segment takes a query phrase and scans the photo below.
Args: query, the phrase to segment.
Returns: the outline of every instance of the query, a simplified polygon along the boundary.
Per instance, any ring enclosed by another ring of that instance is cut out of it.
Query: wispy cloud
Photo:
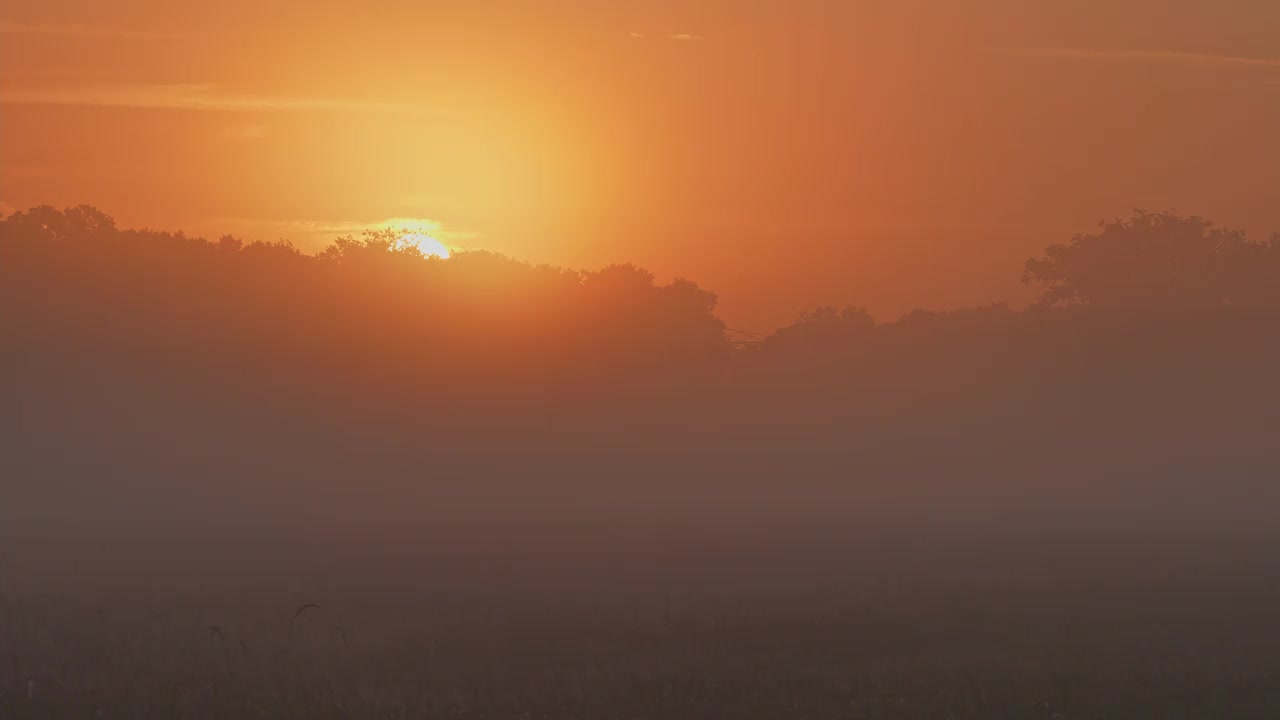
[[[6,20],[0,20],[0,34],[9,35],[38,35],[76,37],[155,38],[159,39],[179,37],[175,34],[142,30],[99,27],[79,24],[65,24],[49,23],[27,24]]]
[[[1172,63],[1247,68],[1280,68],[1280,59],[1248,57],[1220,54],[1139,50],[1103,50],[1072,48],[997,48],[989,51],[998,55],[1015,57],[1124,62]]]
[[[7,89],[0,91],[0,103],[10,104],[55,106],[59,105],[151,109],[197,110],[235,112],[303,111],[310,110],[402,112],[423,109],[409,104],[364,99],[227,93],[211,85],[183,84],[163,85],[131,85],[59,88]]]
[[[704,36],[687,33],[678,33],[662,36],[655,36],[656,39],[661,40],[680,42],[699,42],[704,40]],[[649,39],[650,36],[644,33],[632,31],[627,34],[632,39],[644,40]]]

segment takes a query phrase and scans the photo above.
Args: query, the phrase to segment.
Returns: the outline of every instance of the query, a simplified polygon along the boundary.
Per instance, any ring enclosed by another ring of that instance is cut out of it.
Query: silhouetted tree
[[[716,311],[716,295],[683,278],[664,284],[632,264],[582,271],[524,263],[492,252],[459,252],[447,261],[428,256],[389,230],[338,239],[316,256],[282,242],[207,241],[176,233],[124,230],[95,209],[40,207],[0,221],[0,351],[12,360],[20,429],[46,446],[114,453],[83,466],[132,467],[167,478],[198,468],[292,475],[301,463],[323,478],[343,467],[363,477],[427,472],[428,460],[454,446],[482,445],[517,468],[529,445],[567,459],[596,448],[576,434],[614,434],[646,452],[567,461],[593,467],[594,476],[662,477],[686,465],[750,476],[758,465],[716,452],[731,445],[769,456],[786,477],[827,477],[855,483],[863,466],[928,476],[949,473],[956,463],[1001,463],[1030,474],[1105,446],[1148,458],[1170,446],[1228,448],[1273,425],[1280,341],[1273,329],[1280,310],[1280,242],[1256,243],[1197,218],[1143,213],[1049,248],[1027,264],[1026,281],[1046,288],[1037,308],[1023,312],[1002,305],[937,312],[920,310],[879,323],[863,308],[817,308],[759,342],[735,350]],[[682,436],[699,438],[687,455],[664,461]]]
[[[1280,278],[1280,251],[1275,243],[1252,243],[1242,232],[1217,228],[1204,218],[1174,214],[1139,212],[1134,218],[1102,224],[1098,233],[1078,235],[1067,243],[1049,245],[1044,257],[1027,260],[1024,281],[1046,288],[1038,304],[1045,307],[1062,307],[1080,304],[1108,308],[1150,308],[1260,302],[1273,297]]]

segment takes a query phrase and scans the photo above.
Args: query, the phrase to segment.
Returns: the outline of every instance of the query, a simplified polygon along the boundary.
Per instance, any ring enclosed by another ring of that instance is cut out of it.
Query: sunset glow
[[[424,256],[437,257],[443,259],[448,259],[451,254],[450,249],[438,240],[426,234],[418,233],[410,233],[402,236],[402,241],[416,246]]]
[[[498,720],[1280,718],[1280,453],[1280,0],[7,0],[0,9],[0,621],[0,719]]]
[[[1019,277],[1021,260],[1055,238],[1140,208],[1190,211],[1260,235],[1280,226],[1280,172],[1272,129],[1280,123],[1276,5],[1240,0],[1163,7],[1154,26],[1147,0],[1117,0],[1087,12],[1066,11],[1067,4],[956,0],[941,3],[732,1],[597,2],[593,0],[313,3],[56,0],[10,4],[0,15],[0,102],[6,141],[0,144],[0,207],[88,203],[107,210],[123,225],[293,242],[306,252],[319,251],[334,237],[395,218],[429,218],[440,227],[420,230],[449,246],[480,247],[524,259],[578,268],[635,261],[663,278],[694,277],[720,296],[720,308],[730,323],[764,333],[816,304],[860,304],[887,318],[913,309],[1029,299]],[[1157,131],[1118,118],[1164,118]],[[1149,183],[1133,179],[1156,166]]]

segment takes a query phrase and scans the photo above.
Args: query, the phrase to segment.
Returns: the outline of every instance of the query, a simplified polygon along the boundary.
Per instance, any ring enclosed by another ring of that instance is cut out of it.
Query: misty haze
[[[1279,9],[1242,0],[1220,4],[947,2],[655,2],[281,3],[274,0],[174,7],[159,0],[59,0],[0,9],[0,666],[0,720],[107,718],[970,719],[1280,718],[1280,331]]]

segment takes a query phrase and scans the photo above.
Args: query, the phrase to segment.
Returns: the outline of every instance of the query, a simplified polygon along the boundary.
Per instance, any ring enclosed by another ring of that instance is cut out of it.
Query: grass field
[[[10,557],[0,629],[0,718],[689,718],[1280,718],[1280,562],[1264,538],[1194,538],[1115,542],[1059,538],[969,542],[824,542],[822,547],[679,542],[663,547],[512,548],[475,553],[384,551],[315,545],[149,547],[143,544],[41,549],[41,563]]]

